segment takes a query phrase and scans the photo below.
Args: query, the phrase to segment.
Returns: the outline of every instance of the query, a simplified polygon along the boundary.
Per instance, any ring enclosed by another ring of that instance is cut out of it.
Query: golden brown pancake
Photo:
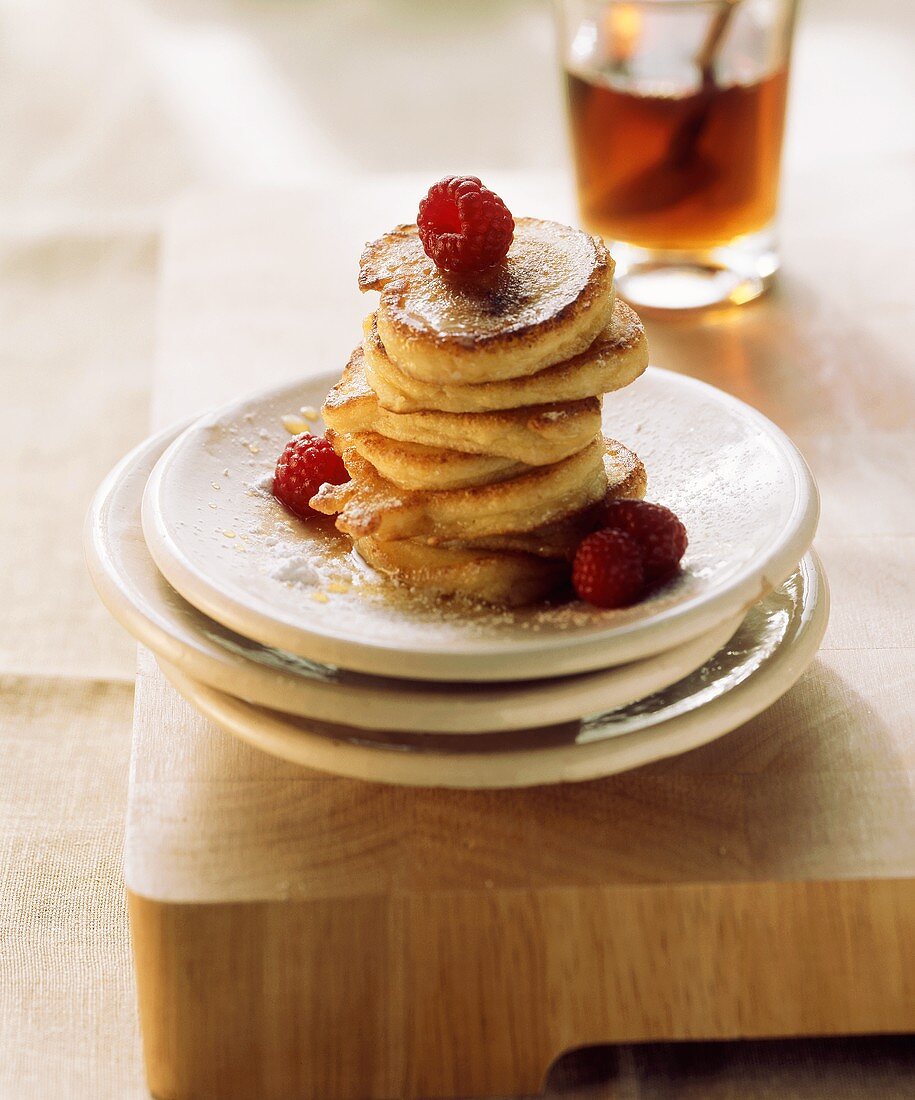
[[[454,596],[505,606],[521,606],[545,599],[568,582],[568,564],[521,553],[495,553],[480,549],[431,547],[420,541],[406,540],[382,542],[369,536],[356,540],[355,546],[360,555],[374,568],[409,586],[440,595]]]
[[[483,275],[459,278],[440,271],[424,252],[415,225],[403,225],[366,246],[360,262],[360,289],[381,291],[378,313],[378,332],[389,357],[403,371],[420,380],[436,384],[467,384],[528,376],[585,351],[610,321],[613,303],[612,286],[614,263],[601,239],[556,222],[520,217],[515,224],[514,239],[504,262]]]
[[[397,413],[430,410],[458,413],[498,410],[545,403],[573,401],[614,391],[627,386],[643,373],[648,364],[648,349],[643,327],[637,315],[622,301],[617,300],[609,323],[590,347],[579,355],[526,377],[461,385],[420,381],[396,365],[387,354],[378,332],[376,314],[369,315],[364,326],[364,366],[367,382],[376,393],[381,406]]]
[[[399,488],[415,490],[466,488],[504,480],[518,475],[531,468],[524,464],[496,456],[475,454],[392,440],[374,432],[360,432],[344,436],[328,431],[335,448],[341,456],[346,449],[352,449],[372,464],[381,475]]]
[[[563,519],[528,532],[506,534],[473,540],[472,548],[508,552],[521,552],[549,558],[571,560],[583,538],[599,526],[600,509],[604,503],[617,499],[642,499],[648,487],[646,469],[636,454],[616,441],[605,438],[606,451],[604,461],[608,479],[608,485],[603,500],[592,506]],[[444,545],[467,548],[470,544],[458,540]]]
[[[455,542],[432,546],[424,539],[407,539],[382,542],[370,536],[354,541],[358,551],[372,567],[410,586],[441,595],[453,595],[505,606],[518,606],[533,603],[556,594],[569,584],[571,563],[580,541],[598,526],[600,503],[556,522],[525,533],[495,536],[470,543]],[[611,478],[604,500],[643,496],[647,484],[644,467],[635,454],[616,442],[608,439],[605,463]]]
[[[365,378],[362,346],[355,349],[340,381],[329,393],[322,410],[325,424],[340,435],[375,432],[390,439],[444,449],[499,457],[533,466],[555,464],[587,446],[601,431],[601,406],[597,398],[478,413],[446,413],[431,411],[396,413],[382,408]]]
[[[434,491],[402,490],[381,476],[371,464],[352,450],[344,452],[343,459],[352,480],[342,485],[324,484],[310,503],[317,512],[337,516],[336,527],[356,540],[372,534],[379,542],[394,539],[419,538],[441,541],[458,539],[469,540],[509,533],[528,531],[575,513],[601,499],[607,488],[603,438],[599,437],[581,451],[560,462],[534,468],[516,478],[472,488]]]

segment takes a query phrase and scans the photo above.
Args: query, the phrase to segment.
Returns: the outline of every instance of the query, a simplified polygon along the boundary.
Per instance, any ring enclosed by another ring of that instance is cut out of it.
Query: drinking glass
[[[556,0],[556,14],[582,223],[605,238],[617,262],[616,284],[621,296],[637,306],[659,310],[697,308],[750,301],[766,290],[779,266],[775,230],[789,63],[797,0]]]

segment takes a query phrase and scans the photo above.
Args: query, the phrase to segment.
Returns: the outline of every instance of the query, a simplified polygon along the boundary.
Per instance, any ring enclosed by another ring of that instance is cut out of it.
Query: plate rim
[[[141,587],[118,562],[109,517],[118,503],[118,492],[123,483],[152,452],[162,453],[183,428],[171,427],[149,437],[132,449],[105,477],[95,493],[84,522],[84,551],[88,571],[99,596],[110,613],[137,641],[185,675],[213,689],[257,705],[299,717],[310,717],[302,710],[290,710],[266,699],[266,685],[261,698],[222,686],[231,669],[228,658],[223,664],[219,657],[182,639],[167,624],[167,615],[163,611],[159,622],[135,601],[134,588],[142,594]],[[465,698],[461,704],[461,729],[452,724],[422,727],[432,733],[470,734],[535,728],[533,720],[504,719],[494,727],[491,716],[484,722],[483,713],[468,712]],[[700,667],[740,627],[741,617],[736,616],[708,632],[715,633],[713,652],[676,676],[672,683]],[[318,682],[312,685],[317,694],[346,692],[360,694],[364,686],[357,684],[325,684]],[[406,724],[384,714],[381,723],[375,708],[370,729],[409,730]],[[279,682],[296,674],[266,667],[241,656],[240,662],[253,664],[266,682],[273,673]],[[378,708],[382,685],[392,679],[379,677],[380,684],[366,689],[372,691],[371,707]],[[678,646],[642,660],[652,661],[672,655]],[[509,694],[515,684],[505,681],[491,684]],[[540,726],[573,720],[554,714]],[[527,708],[544,705],[547,700],[528,699],[523,705]],[[310,716],[329,723],[336,720],[328,714],[314,713]],[[503,709],[511,699],[491,702],[490,709]],[[695,646],[706,634],[682,643],[682,647]],[[608,669],[580,675],[596,677],[616,670]],[[604,710],[627,704],[622,701],[602,704]],[[413,706],[413,700],[402,699],[401,707]],[[209,671],[217,666],[223,670],[222,677]],[[431,681],[415,681],[433,689]],[[597,713],[589,703],[585,714]],[[342,670],[345,676],[366,676],[347,672]]]
[[[699,379],[652,366],[645,373],[667,384],[695,390],[761,430],[777,447],[793,475],[794,499],[782,532],[756,566],[748,564],[712,595],[699,593],[643,619],[582,637],[578,634],[544,631],[525,639],[478,639],[474,642],[438,641],[419,648],[390,644],[381,639],[361,641],[325,623],[317,631],[309,624],[277,616],[266,602],[256,597],[243,598],[214,584],[175,543],[163,513],[162,498],[166,474],[191,435],[249,405],[267,403],[302,386],[332,383],[338,372],[323,372],[244,396],[206,412],[187,425],[162,455],[148,479],[141,510],[144,536],[157,568],[186,600],[223,625],[267,645],[282,648],[306,658],[375,675],[393,675],[384,666],[394,654],[412,663],[401,675],[417,679],[518,679],[517,673],[497,673],[495,659],[521,659],[530,667],[527,677],[561,675],[608,666],[607,647],[626,652],[615,664],[635,660],[697,636],[727,614],[745,613],[759,598],[779,585],[812,543],[819,516],[819,493],[806,461],[790,438],[766,416],[738,398]],[[669,634],[669,644],[657,639]],[[540,667],[548,659],[552,668]]]
[[[794,685],[816,656],[828,622],[830,598],[827,578],[817,552],[809,550],[797,565],[807,574],[810,595],[801,612],[801,627],[790,644],[782,642],[767,662],[748,677],[705,705],[640,730],[614,737],[555,747],[454,754],[433,752],[409,753],[396,746],[337,740],[298,728],[291,738],[310,748],[315,755],[307,761],[266,747],[265,742],[289,741],[289,732],[274,733],[289,717],[250,704],[198,683],[166,664],[159,667],[174,689],[210,721],[256,748],[307,768],[349,778],[401,786],[452,789],[509,789],[598,779],[687,752],[718,739],[763,712]],[[415,774],[430,762],[451,773],[421,780]],[[382,758],[395,772],[379,775],[376,767]]]

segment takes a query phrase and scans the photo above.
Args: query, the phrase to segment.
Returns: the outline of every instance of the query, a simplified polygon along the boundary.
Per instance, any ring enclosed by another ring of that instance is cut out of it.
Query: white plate
[[[140,522],[140,502],[151,468],[181,429],[172,429],[142,444],[122,461],[100,487],[86,521],[86,550],[88,565],[98,592],[114,617],[140,641],[187,676],[251,702],[293,714],[332,722],[345,714],[350,725],[383,730],[405,729],[468,734],[551,724],[618,707],[656,691],[691,672],[718,651],[739,626],[739,617],[662,654],[613,669],[565,678],[509,684],[437,684],[426,681],[383,679],[321,666],[242,637],[202,614],[174,591],[157,570],[144,543]]]
[[[672,648],[743,612],[784,579],[811,544],[818,515],[818,491],[796,447],[770,421],[738,400],[694,379],[651,368],[639,381],[605,400],[605,428],[640,453],[649,472],[649,497],[671,506],[686,524],[691,540],[684,574],[650,599],[623,611],[602,611],[577,603],[512,611],[475,610],[426,598],[381,580],[349,551],[347,542],[288,516],[269,493],[274,463],[287,438],[279,418],[303,405],[319,406],[336,373],[240,401],[200,419],[180,436],[157,463],[143,498],[143,529],[151,554],[167,580],[193,605],[240,634],[316,661],[365,673],[436,680],[514,680],[565,675],[625,663]],[[341,578],[348,590],[335,592]]]
[[[637,767],[706,744],[760,713],[793,685],[815,655],[828,619],[828,589],[817,557],[811,553],[804,558],[795,574],[751,611],[730,643],[706,665],[678,683],[636,704],[581,722],[542,729],[466,737],[396,733],[368,735],[365,730],[309,722],[255,706],[200,684],[174,669],[162,668],[176,688],[208,718],[258,749],[308,767],[357,779],[405,785],[463,788],[507,788],[593,779]]]

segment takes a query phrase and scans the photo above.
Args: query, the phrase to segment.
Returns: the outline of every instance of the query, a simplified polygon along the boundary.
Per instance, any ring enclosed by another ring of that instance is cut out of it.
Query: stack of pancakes
[[[311,503],[315,510],[332,516],[370,565],[417,588],[516,606],[544,598],[567,583],[575,547],[595,525],[599,504],[608,497],[641,497],[645,491],[646,473],[636,454],[602,434],[602,395],[630,384],[647,366],[647,343],[637,315],[612,295],[613,263],[602,241],[563,224],[519,218],[507,259],[491,272],[471,278],[443,274],[425,254],[415,226],[402,226],[366,247],[360,263],[360,289],[381,291],[379,309],[365,321],[364,336],[322,409],[329,434],[352,479],[347,484],[323,486]]]

